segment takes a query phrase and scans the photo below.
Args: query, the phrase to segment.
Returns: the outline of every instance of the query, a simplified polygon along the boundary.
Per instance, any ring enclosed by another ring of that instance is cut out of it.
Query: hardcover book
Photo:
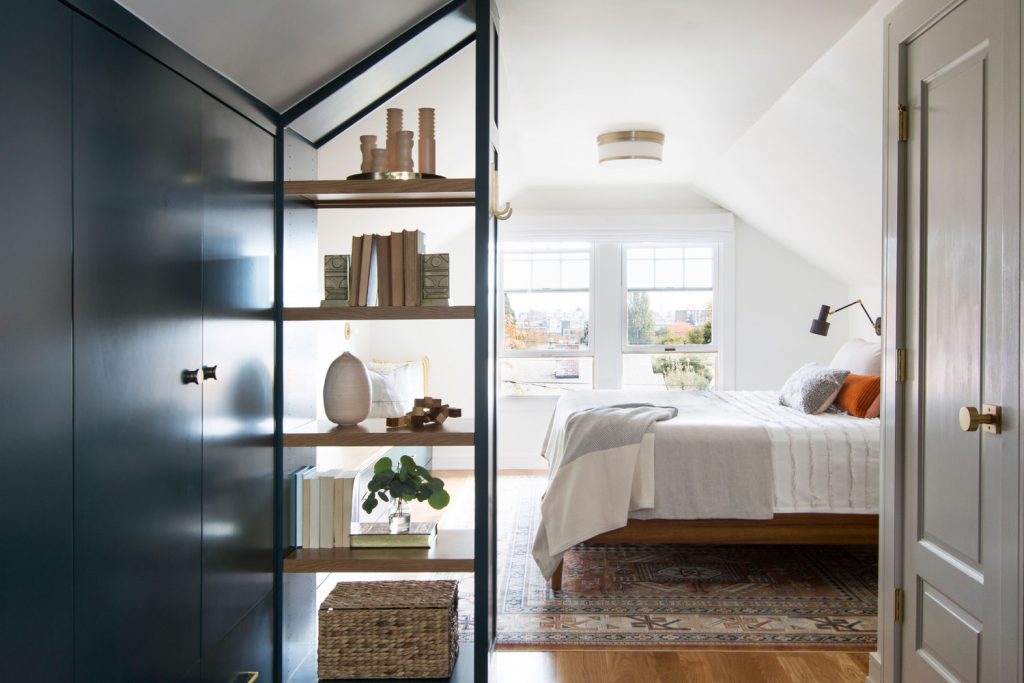
[[[390,257],[390,276],[391,280],[390,291],[391,295],[390,306],[405,306],[404,293],[404,254],[403,233],[392,231],[390,235],[389,253]]]
[[[437,533],[437,522],[413,522],[408,533],[390,534],[388,522],[383,523],[365,523],[352,526],[351,540],[351,548],[432,548],[435,544]]]
[[[424,234],[418,230],[404,230],[403,234],[404,288],[404,306],[421,306],[422,290],[422,265],[421,256],[424,251]]]

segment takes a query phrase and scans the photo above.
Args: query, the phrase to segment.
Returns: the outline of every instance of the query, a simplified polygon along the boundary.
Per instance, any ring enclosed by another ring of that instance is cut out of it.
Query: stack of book
[[[424,234],[419,230],[405,230],[387,235],[362,235],[353,237],[350,273],[349,301],[351,306],[418,306],[422,304],[423,288],[423,274]]]
[[[409,531],[395,534],[391,533],[387,522],[381,523],[368,523],[358,524],[353,527],[351,537],[351,548],[433,548],[437,535],[437,522],[412,522]]]
[[[349,547],[351,543],[351,530],[354,506],[359,502],[352,497],[359,494],[353,490],[358,472],[337,470],[320,473],[311,465],[297,471],[294,476],[295,486],[295,505],[296,545],[307,548]]]

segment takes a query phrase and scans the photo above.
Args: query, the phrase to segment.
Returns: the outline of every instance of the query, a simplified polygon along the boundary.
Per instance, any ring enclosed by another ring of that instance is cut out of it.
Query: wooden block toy
[[[386,424],[388,428],[412,428],[416,429],[434,425],[441,425],[449,418],[462,416],[461,408],[454,408],[444,403],[441,398],[425,397],[415,399],[413,409],[406,414],[401,416],[386,418]]]

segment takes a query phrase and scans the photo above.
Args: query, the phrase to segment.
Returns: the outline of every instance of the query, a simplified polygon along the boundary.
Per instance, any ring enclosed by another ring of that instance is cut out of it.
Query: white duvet
[[[876,514],[878,510],[879,470],[879,420],[857,418],[842,414],[808,415],[778,404],[778,392],[648,392],[607,390],[576,392],[561,397],[554,412],[544,450],[555,477],[564,447],[563,439],[566,417],[579,410],[602,405],[642,402],[678,407],[679,416],[655,426],[654,471],[654,502],[651,508],[630,511],[631,518],[695,519],[700,518],[757,518],[765,516],[753,497],[758,497],[746,467],[732,477],[715,476],[712,469],[705,482],[692,482],[693,464],[684,458],[703,450],[705,459],[714,453],[707,445],[714,442],[716,432],[725,440],[750,439],[750,452],[767,450],[766,476],[757,475],[773,513],[811,512],[824,513]],[[688,452],[687,436],[697,440]],[[685,494],[696,486],[699,496]]]

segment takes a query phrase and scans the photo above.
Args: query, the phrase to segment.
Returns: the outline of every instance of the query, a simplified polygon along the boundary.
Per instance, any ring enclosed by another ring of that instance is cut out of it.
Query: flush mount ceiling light
[[[664,133],[649,131],[632,130],[611,132],[599,135],[597,139],[599,158],[599,162],[602,166],[631,167],[652,166],[661,162],[664,139]]]

